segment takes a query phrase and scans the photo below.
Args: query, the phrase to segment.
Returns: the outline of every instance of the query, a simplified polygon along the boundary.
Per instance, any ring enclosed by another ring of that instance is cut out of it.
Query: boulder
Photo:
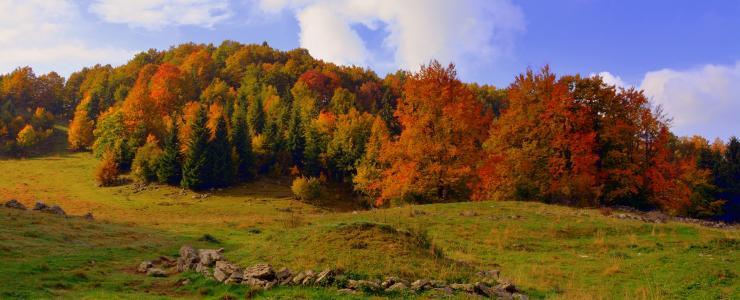
[[[391,276],[392,277],[386,277],[384,281],[381,283],[381,287],[385,288],[386,289],[392,286],[397,283],[402,282],[402,281],[400,278]]]
[[[66,214],[63,209],[59,206],[58,205],[54,205],[52,206],[46,210],[42,210],[45,212],[46,212],[57,215],[63,216],[67,215]]]
[[[37,201],[33,209],[35,211],[43,211],[48,209],[49,208],[44,202],[38,201]]]
[[[326,269],[320,273],[316,276],[315,284],[320,286],[324,286],[329,285],[333,282],[335,273],[332,269]]]
[[[309,270],[305,272],[305,277],[301,283],[303,285],[309,285],[314,283],[315,279],[317,274],[312,270]]]
[[[408,290],[408,286],[401,282],[397,282],[392,285],[386,288],[385,291],[386,292],[402,292]]]
[[[153,263],[150,261],[144,261],[140,263],[137,269],[138,272],[141,273],[147,273],[148,270],[153,267]]]
[[[230,275],[223,272],[223,270],[218,268],[214,268],[213,273],[213,278],[220,282],[224,282]]]
[[[423,291],[432,288],[431,282],[428,280],[424,279],[420,279],[415,281],[411,284],[411,289],[415,291]]]
[[[299,273],[295,275],[292,279],[292,283],[295,284],[301,284],[306,277],[306,276],[305,272],[299,272]]]
[[[193,269],[197,272],[201,274],[205,277],[211,277],[211,270],[208,266],[201,264],[196,264],[195,268]]]
[[[199,263],[208,266],[213,266],[216,262],[224,259],[223,252],[223,248],[215,250],[213,249],[201,249],[198,251],[199,259]]]
[[[243,271],[239,269],[236,270],[230,274],[229,278],[224,281],[226,283],[238,283],[242,282],[244,278],[243,273]]]
[[[464,283],[460,284],[456,283],[454,284],[450,284],[449,286],[452,290],[456,291],[472,293],[475,291],[474,286],[473,284],[466,284]]]
[[[14,199],[11,199],[4,204],[4,207],[9,208],[16,209],[25,210],[27,209],[23,204],[18,201]]]
[[[502,290],[507,292],[512,293],[517,292],[517,288],[514,285],[514,284],[509,281],[505,280],[500,280],[498,286],[497,284],[496,289]]]
[[[347,287],[351,289],[357,290],[368,291],[373,292],[381,290],[381,288],[380,284],[374,281],[366,280],[349,280]]]
[[[163,270],[159,268],[149,268],[146,274],[149,276],[156,277],[166,277],[167,275],[167,273]]]
[[[263,280],[255,278],[246,277],[241,283],[248,286],[253,289],[261,289],[265,287],[267,285],[268,281]]]
[[[275,273],[275,278],[280,281],[283,281],[289,278],[290,277],[292,277],[292,271],[286,268],[282,268],[282,269]]]
[[[273,268],[268,264],[258,264],[244,270],[243,274],[245,278],[254,278],[264,280],[271,280],[275,278],[275,274]]]
[[[189,270],[194,270],[199,262],[199,256],[197,251],[192,247],[188,245],[185,245],[180,248],[179,253],[180,256],[177,261],[177,271],[181,272]]]
[[[487,297],[493,297],[495,294],[493,290],[484,283],[480,282],[478,282],[474,284],[474,292],[478,294]]]

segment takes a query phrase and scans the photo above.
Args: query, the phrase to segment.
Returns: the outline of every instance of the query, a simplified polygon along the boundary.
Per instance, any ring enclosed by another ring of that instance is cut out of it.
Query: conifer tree
[[[206,126],[207,118],[206,112],[203,107],[199,107],[197,111],[194,119],[190,125],[190,132],[188,144],[188,150],[183,164],[181,186],[191,189],[201,189],[207,187],[208,181],[210,176],[208,168],[209,164],[207,154],[209,146],[208,143],[210,132]]]
[[[180,183],[182,176],[182,156],[180,152],[180,147],[177,121],[173,121],[171,128],[165,140],[163,153],[158,161],[156,171],[158,180],[163,183],[174,185]]]
[[[247,119],[248,127],[250,128],[252,137],[262,133],[264,129],[265,125],[265,116],[263,108],[263,102],[261,97],[253,97],[254,101],[252,101],[248,104],[247,113]]]
[[[303,168],[303,155],[305,147],[305,141],[303,125],[301,119],[299,107],[295,104],[292,109],[288,126],[286,141],[288,151],[290,152],[293,164],[300,168]]]
[[[236,164],[236,174],[239,179],[249,179],[253,176],[254,162],[251,140],[244,115],[244,112],[237,111],[235,114],[233,124],[234,128],[231,137],[231,143],[233,146],[236,157],[235,166]]]
[[[208,178],[208,185],[212,187],[222,187],[231,183],[232,177],[232,165],[231,146],[228,139],[228,134],[226,126],[226,122],[223,116],[218,116],[214,130],[213,137],[208,144],[208,150],[206,154],[207,164],[208,168],[207,172],[210,176]]]

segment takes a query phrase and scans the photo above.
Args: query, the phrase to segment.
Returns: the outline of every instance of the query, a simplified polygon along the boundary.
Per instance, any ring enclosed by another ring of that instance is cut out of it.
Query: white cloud
[[[132,27],[140,27],[150,29],[159,29],[167,26],[190,25],[210,28],[215,24],[230,18],[232,14],[227,0],[96,0],[89,6],[90,11],[96,14],[104,20],[111,23],[127,24]]]
[[[131,56],[134,52],[116,48],[92,46],[76,37],[75,28],[80,17],[78,8],[73,1],[61,0],[30,0],[26,1],[0,0],[0,73],[7,73],[20,66],[32,66],[37,73],[45,73],[53,70],[65,76],[82,66],[91,65],[98,63],[121,63]]]
[[[593,77],[599,75],[597,76],[601,77],[604,82],[609,85],[613,85],[617,87],[627,88],[631,86],[627,84],[623,81],[621,77],[612,74],[609,72],[605,71],[597,74],[592,74],[588,77]]]
[[[698,134],[710,138],[720,137],[725,139],[733,135],[740,135],[740,118],[738,114],[740,110],[740,60],[733,65],[716,65],[710,64],[686,70],[663,69],[649,72],[645,74],[639,87],[650,100],[653,105],[660,105],[668,117],[672,119],[672,131],[681,136],[685,136]],[[607,72],[597,74],[602,77],[606,83],[625,88],[633,86],[626,83],[619,77]]]
[[[524,29],[524,18],[520,9],[508,0],[462,0],[458,1],[436,0],[380,0],[376,1],[354,0],[259,0],[258,5],[263,11],[273,13],[286,9],[294,12],[300,24],[300,36],[301,46],[308,49],[313,56],[337,63],[382,66],[390,65],[413,70],[433,59],[437,59],[444,63],[455,62],[464,68],[485,65],[509,53],[513,44],[513,36]],[[371,55],[367,46],[353,27],[359,24],[372,29],[379,29],[386,33],[382,45],[393,54],[392,63]]]
[[[686,70],[680,70],[664,69],[646,73],[642,82],[641,87],[653,103],[663,106],[664,110],[673,120],[674,130],[681,135],[701,134],[710,137],[727,137],[740,134],[740,89],[740,60],[733,65],[708,65],[698,68]]]

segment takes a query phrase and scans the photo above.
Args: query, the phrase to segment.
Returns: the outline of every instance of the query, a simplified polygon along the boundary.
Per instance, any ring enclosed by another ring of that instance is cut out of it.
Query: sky
[[[83,67],[99,63],[117,65],[125,63],[136,53],[150,48],[163,49],[185,42],[218,44],[227,39],[248,43],[266,43],[283,50],[304,47],[315,57],[339,64],[352,64],[371,68],[382,76],[399,68],[414,71],[434,58],[444,63],[455,62],[460,79],[506,87],[519,74],[530,68],[537,69],[547,64],[558,74],[581,74],[587,76],[602,76],[609,84],[640,89],[673,120],[672,129],[678,135],[702,135],[710,139],[740,135],[740,0],[554,0],[550,1],[482,0],[108,0],[0,0],[0,73],[7,73],[20,66],[32,66],[38,75],[54,70],[64,76]]]

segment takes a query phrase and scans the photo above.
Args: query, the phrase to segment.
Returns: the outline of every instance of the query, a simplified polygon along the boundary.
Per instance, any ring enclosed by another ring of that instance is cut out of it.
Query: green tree
[[[206,126],[207,120],[207,116],[205,108],[199,106],[194,119],[190,125],[190,132],[188,144],[188,150],[183,164],[181,186],[191,189],[201,189],[207,187],[208,181],[210,176],[208,168],[208,159],[207,154],[209,146],[208,144],[210,133]]]
[[[286,135],[286,143],[287,149],[290,153],[293,164],[299,168],[303,168],[303,156],[305,148],[305,143],[304,130],[298,106],[294,105],[291,110],[290,118]]]
[[[249,134],[245,118],[243,112],[236,112],[234,121],[233,122],[233,129],[231,137],[231,144],[233,145],[236,161],[235,161],[237,177],[241,179],[249,179],[253,177],[254,161],[254,157],[252,149],[251,138]]]
[[[264,129],[265,125],[265,116],[263,106],[263,102],[261,97],[255,97],[250,99],[251,100],[247,108],[247,122],[248,126],[251,131],[251,135],[255,136],[262,133]]]
[[[231,146],[229,142],[228,134],[226,126],[226,122],[223,116],[218,116],[211,141],[208,144],[208,150],[206,154],[207,158],[207,166],[211,169],[207,172],[210,176],[208,178],[208,185],[214,187],[221,187],[226,186],[231,183],[232,177],[232,165]]]
[[[173,185],[179,184],[182,178],[182,156],[180,150],[177,121],[173,121],[171,128],[165,140],[163,152],[158,161],[157,160],[156,174],[159,182],[165,183]]]

